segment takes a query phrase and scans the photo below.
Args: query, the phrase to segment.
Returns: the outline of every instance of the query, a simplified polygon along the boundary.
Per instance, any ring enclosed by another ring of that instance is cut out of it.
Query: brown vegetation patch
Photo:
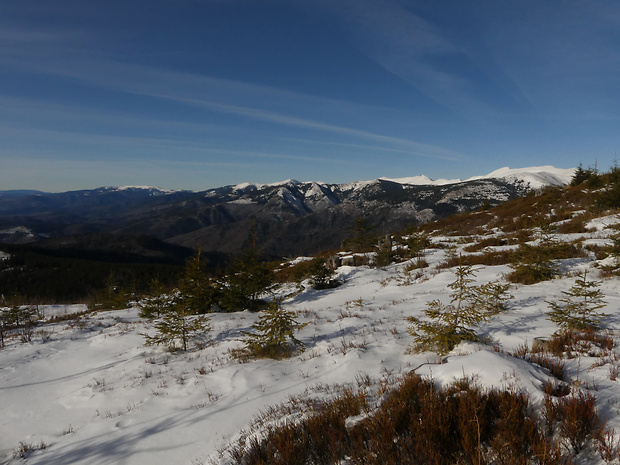
[[[398,387],[386,395],[381,405],[373,413],[368,413],[369,403],[365,396],[347,391],[335,400],[304,404],[311,408],[300,421],[284,421],[276,426],[269,426],[262,440],[255,437],[242,439],[229,453],[234,463],[247,465],[264,464],[379,464],[384,465],[408,463],[441,465],[466,464],[573,464],[575,457],[591,443],[597,446],[601,456],[608,452],[610,461],[618,458],[613,431],[605,429],[596,409],[594,396],[580,392],[557,399],[547,396],[540,418],[535,414],[526,395],[519,392],[481,389],[466,377],[445,388],[437,388],[432,381],[411,374],[403,379]]]

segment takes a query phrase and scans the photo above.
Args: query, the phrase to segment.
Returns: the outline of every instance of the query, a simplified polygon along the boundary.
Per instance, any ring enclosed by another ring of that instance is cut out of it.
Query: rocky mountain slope
[[[211,189],[203,192],[173,191],[141,187],[107,188],[52,194],[34,192],[0,192],[0,241],[8,243],[34,243],[45,248],[47,238],[78,237],[87,233],[141,234],[176,245],[193,248],[200,245],[203,250],[235,254],[255,239],[266,255],[277,256],[308,254],[340,246],[342,240],[350,235],[356,218],[364,217],[378,234],[444,217],[457,212],[474,210],[524,195],[527,191],[550,185],[562,185],[569,181],[573,171],[548,167],[536,167],[519,170],[504,168],[487,175],[464,180],[431,180],[425,176],[397,179],[379,179],[338,185],[318,182],[300,182],[292,180],[266,185],[248,183]]]

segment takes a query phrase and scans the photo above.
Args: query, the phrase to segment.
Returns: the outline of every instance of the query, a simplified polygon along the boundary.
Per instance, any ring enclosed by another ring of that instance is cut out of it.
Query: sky
[[[620,4],[617,0],[433,0],[93,0],[21,1],[0,0],[0,189],[34,189],[53,192],[109,186],[144,185],[173,189],[200,190],[243,182],[270,183],[290,179],[339,183],[383,177],[394,178],[425,174],[431,178],[464,179],[507,166],[514,168],[545,165],[568,168],[582,164],[606,169],[614,163],[620,147]]]

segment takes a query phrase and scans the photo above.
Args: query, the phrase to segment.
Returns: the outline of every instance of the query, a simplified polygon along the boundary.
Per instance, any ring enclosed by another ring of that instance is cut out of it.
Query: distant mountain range
[[[489,174],[464,180],[432,180],[424,176],[398,179],[380,179],[343,184],[331,184],[290,180],[273,184],[240,184],[201,191],[169,191],[151,187],[110,187],[60,193],[48,193],[33,191],[0,191],[0,242],[15,244],[35,243],[38,248],[82,250],[107,249],[106,253],[127,252],[139,255],[178,251],[166,245],[196,248],[199,244],[204,251],[234,255],[250,244],[253,237],[267,256],[286,256],[310,254],[337,247],[350,235],[356,218],[365,217],[377,233],[386,233],[460,212],[497,204],[526,194],[529,190],[569,183],[574,170],[545,166],[514,170],[506,167]],[[137,236],[150,237],[150,241],[128,239]]]

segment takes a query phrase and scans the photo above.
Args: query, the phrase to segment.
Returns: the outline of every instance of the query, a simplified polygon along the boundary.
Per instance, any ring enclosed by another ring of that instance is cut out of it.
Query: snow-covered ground
[[[319,291],[308,288],[293,296],[294,286],[281,290],[290,294],[283,305],[298,314],[298,321],[308,323],[298,334],[307,349],[291,359],[240,361],[231,356],[231,350],[242,346],[242,331],[247,331],[259,315],[246,312],[212,315],[211,345],[184,353],[170,353],[159,347],[145,346],[141,333],[153,331],[148,322],[139,318],[137,309],[97,313],[79,320],[43,325],[31,344],[12,340],[0,352],[0,463],[20,463],[54,465],[79,464],[102,464],[149,465],[226,463],[217,452],[234,440],[264,408],[287,401],[291,395],[320,391],[328,383],[356,383],[356,377],[366,374],[375,379],[393,378],[414,370],[443,384],[466,375],[475,375],[481,385],[523,389],[530,393],[534,403],[541,400],[543,383],[551,377],[543,368],[492,350],[489,346],[471,344],[458,347],[440,363],[438,355],[407,353],[413,338],[407,333],[407,316],[420,316],[428,301],[439,298],[447,304],[450,291],[447,287],[455,278],[453,270],[436,268],[447,257],[442,249],[428,249],[426,259],[430,265],[412,285],[399,285],[398,276],[406,264],[393,265],[383,269],[343,267],[337,271],[344,284],[336,289]],[[512,286],[508,310],[481,327],[479,333],[508,352],[537,338],[551,335],[558,328],[546,318],[547,300],[559,299],[575,282],[573,273],[591,267],[593,259],[570,259],[562,263],[564,278],[529,286]],[[600,411],[608,418],[608,425],[620,431],[620,382],[610,379],[614,358],[600,366],[600,360],[584,356],[568,360],[566,367],[573,379],[578,379],[583,386],[595,386]],[[608,326],[613,332],[620,328],[620,279],[607,279],[600,286],[607,302]],[[479,267],[476,278],[479,284],[499,279],[510,270],[507,266]],[[12,456],[22,443],[38,448],[24,459]],[[589,239],[604,242],[610,233],[602,226],[589,235]],[[47,307],[41,310],[50,314],[73,311],[67,308]],[[613,217],[595,221],[591,226],[609,224]]]

